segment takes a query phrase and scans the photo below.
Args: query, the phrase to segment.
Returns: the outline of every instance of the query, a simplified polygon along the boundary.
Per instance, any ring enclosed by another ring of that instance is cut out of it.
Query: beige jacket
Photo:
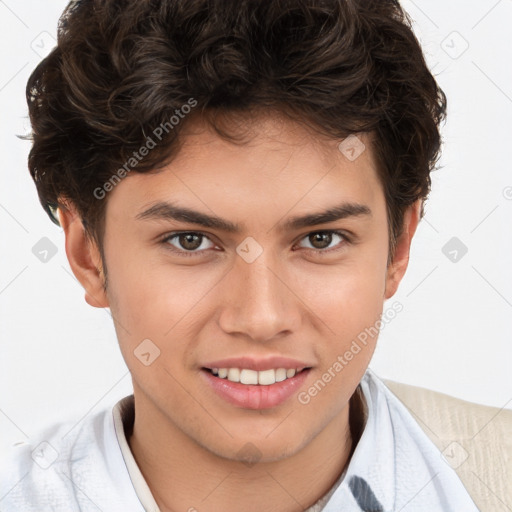
[[[512,512],[512,410],[501,409],[470,403],[444,394],[421,388],[400,383],[384,380],[385,384],[409,410],[414,418],[433,442],[442,452],[446,460],[456,471],[478,508],[483,512]]]

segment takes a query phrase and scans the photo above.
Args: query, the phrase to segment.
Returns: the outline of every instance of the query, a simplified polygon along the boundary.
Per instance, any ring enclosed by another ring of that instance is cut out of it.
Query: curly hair
[[[41,203],[55,223],[55,210],[70,200],[76,208],[89,235],[102,247],[106,203],[96,192],[111,180],[116,170],[143,172],[160,169],[178,153],[181,129],[196,115],[203,116],[220,136],[237,140],[220,126],[223,116],[253,116],[264,110],[280,112],[330,138],[339,139],[361,131],[372,133],[372,143],[387,206],[391,255],[403,225],[403,215],[407,206],[429,195],[431,184],[430,175],[439,157],[441,142],[439,125],[446,115],[446,97],[427,67],[419,42],[413,32],[411,19],[396,0],[76,0],[69,3],[59,21],[57,47],[35,68],[28,81],[26,92],[32,129],[29,166]],[[161,140],[143,157],[133,159],[158,126]],[[194,106],[194,112],[171,126],[170,119],[185,111],[184,105]]]

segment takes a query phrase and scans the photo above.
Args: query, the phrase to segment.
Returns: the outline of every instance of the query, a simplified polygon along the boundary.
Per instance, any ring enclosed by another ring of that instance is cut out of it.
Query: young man
[[[71,2],[60,20],[58,47],[35,69],[26,88],[34,139],[28,163],[44,208],[65,230],[67,258],[91,306],[111,309],[122,354],[132,375],[134,393],[109,410],[85,419],[73,430],[66,424],[55,425],[28,444],[16,447],[1,474],[1,511],[280,511],[478,511],[460,479],[398,399],[367,368],[376,344],[385,300],[392,298],[407,268],[411,240],[420,220],[440,146],[439,124],[446,114],[446,99],[427,68],[408,18],[396,1],[331,0],[155,1],[84,0]]]

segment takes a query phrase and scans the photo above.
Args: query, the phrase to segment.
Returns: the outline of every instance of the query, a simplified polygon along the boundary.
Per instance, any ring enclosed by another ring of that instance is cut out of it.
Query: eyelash
[[[169,241],[182,235],[190,234],[194,235],[198,235],[211,241],[212,241],[206,234],[198,231],[180,231],[165,235],[160,241],[172,252],[181,256],[188,257],[194,257],[201,254],[208,249],[204,249],[199,251],[189,251],[176,249],[176,248],[169,244]],[[301,240],[315,234],[335,234],[342,238],[344,243],[340,242],[340,247],[327,249],[318,249],[302,248],[320,255],[329,254],[342,250],[345,245],[351,243],[350,239],[344,231],[332,230],[321,230],[311,232],[302,237]]]

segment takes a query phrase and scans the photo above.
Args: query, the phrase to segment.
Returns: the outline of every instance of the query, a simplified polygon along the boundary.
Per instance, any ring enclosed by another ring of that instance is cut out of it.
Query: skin
[[[111,309],[122,354],[132,374],[136,411],[134,431],[128,443],[161,510],[227,511],[299,511],[311,505],[327,492],[348,463],[353,443],[349,428],[349,402],[371,359],[377,338],[369,338],[368,343],[306,406],[297,401],[297,394],[275,408],[256,410],[233,406],[214,393],[201,378],[201,368],[208,360],[245,355],[261,358],[280,354],[306,362],[312,369],[300,391],[307,390],[348,349],[356,336],[379,320],[385,300],[393,296],[407,268],[410,245],[419,220],[420,201],[406,211],[393,262],[388,267],[388,228],[384,195],[376,171],[369,137],[357,134],[367,148],[354,162],[346,158],[337,147],[340,141],[320,139],[299,125],[275,116],[261,116],[250,125],[250,143],[238,146],[220,138],[198,119],[190,124],[177,157],[159,173],[129,175],[108,194],[104,243],[105,264],[108,269],[108,288],[103,290],[104,278],[99,250],[86,236],[72,204],[60,212],[70,267],[83,286],[88,304]],[[137,214],[159,201],[167,201],[241,224],[244,229],[236,234],[167,219],[136,219]],[[296,230],[279,232],[278,227],[292,217],[320,211],[345,201],[366,205],[372,213]],[[160,356],[146,367],[133,353],[143,339],[150,339],[161,350]],[[254,262],[248,264],[235,250],[250,235],[264,250]],[[189,258],[171,250],[186,252],[186,239],[161,240],[176,231],[205,233],[190,251],[197,253]],[[249,442],[257,448],[260,458],[254,465],[245,464],[239,451]],[[340,230],[351,236],[350,241],[336,235],[316,242],[314,234],[320,230]]]

